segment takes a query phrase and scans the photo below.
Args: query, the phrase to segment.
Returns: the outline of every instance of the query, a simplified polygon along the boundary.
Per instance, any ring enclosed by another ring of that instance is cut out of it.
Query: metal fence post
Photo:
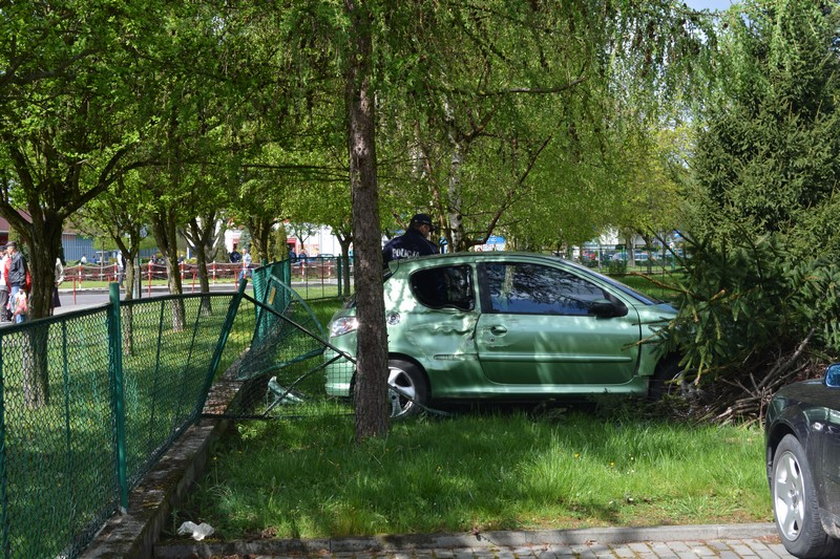
[[[112,389],[112,407],[114,415],[115,433],[115,451],[120,508],[122,513],[126,512],[128,505],[128,486],[126,456],[125,400],[122,355],[121,317],[120,300],[120,287],[118,283],[110,283],[110,301],[108,319],[109,358],[109,365]]]
[[[343,277],[343,256],[338,256],[336,260],[337,278],[337,295],[341,298],[343,295],[343,285],[342,281]]]
[[[0,344],[0,508],[0,550],[1,555],[7,558],[11,556],[9,528],[7,484],[6,463],[6,447],[5,402],[5,371],[2,352],[2,344]],[[4,337],[0,335],[0,343]]]
[[[232,297],[221,333],[211,359],[210,366],[206,376],[204,388],[201,393],[197,408],[200,415],[205,405],[216,374],[220,364],[225,346],[235,321],[239,307],[243,298],[247,283],[244,279],[240,281],[236,295]]]

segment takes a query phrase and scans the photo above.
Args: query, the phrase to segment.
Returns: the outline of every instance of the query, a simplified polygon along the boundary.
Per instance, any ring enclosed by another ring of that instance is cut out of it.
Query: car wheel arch
[[[418,368],[417,369],[422,373],[425,384],[425,388],[427,389],[427,394],[432,395],[431,386],[428,373],[423,365],[416,359],[408,355],[401,353],[389,353],[388,358],[389,362],[396,360],[407,362]]]
[[[671,352],[658,359],[652,373],[649,377],[649,385],[648,396],[650,400],[657,401],[670,391],[668,383],[674,379],[676,375],[680,373],[679,363],[681,359],[681,355],[675,352]]]
[[[766,445],[766,467],[768,482],[772,475],[773,463],[777,448],[782,439],[787,435],[792,435],[802,442],[800,435],[795,430],[792,426],[785,422],[778,422],[773,428],[767,436]]]
[[[767,446],[769,447],[772,441],[774,451],[783,437],[787,434],[791,434],[796,437],[803,446],[807,445],[807,441],[810,433],[808,427],[809,423],[804,411],[800,406],[796,405],[785,409],[783,413],[771,420],[771,427],[767,436]]]
[[[389,362],[396,360],[405,361],[417,367],[422,373],[424,377],[427,389],[430,389],[430,384],[427,371],[418,360],[405,354],[397,353],[389,353],[388,358]],[[350,381],[351,393],[353,388],[355,385],[357,376],[357,372],[354,371]]]

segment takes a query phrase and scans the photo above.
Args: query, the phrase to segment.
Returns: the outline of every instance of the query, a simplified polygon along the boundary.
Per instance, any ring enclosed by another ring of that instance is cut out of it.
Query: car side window
[[[466,265],[441,267],[417,271],[410,276],[410,285],[415,297],[421,304],[433,308],[443,308],[447,307],[465,310],[471,310],[475,308],[475,298],[471,267]]]
[[[571,315],[587,315],[594,301],[615,300],[610,294],[592,282],[559,268],[527,263],[489,263],[481,265],[480,270],[482,281],[482,301],[485,312],[527,314]]]

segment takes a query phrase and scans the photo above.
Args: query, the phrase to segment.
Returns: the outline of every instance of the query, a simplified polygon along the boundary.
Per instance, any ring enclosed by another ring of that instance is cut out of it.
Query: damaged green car
[[[578,399],[595,394],[659,395],[678,373],[678,358],[659,354],[654,344],[643,343],[677,314],[675,309],[612,279],[557,257],[531,253],[479,252],[441,255],[392,262],[385,275],[384,292],[388,334],[392,416],[407,415],[444,400],[503,399],[507,400]],[[329,328],[332,347],[326,351],[326,393],[332,396],[349,397],[354,387],[353,363],[334,350],[355,357],[357,322],[352,301],[333,316]]]

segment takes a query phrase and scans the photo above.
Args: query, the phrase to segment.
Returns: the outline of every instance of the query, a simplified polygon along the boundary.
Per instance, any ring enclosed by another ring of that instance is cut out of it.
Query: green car
[[[658,395],[678,373],[677,358],[659,355],[654,344],[644,342],[676,315],[676,310],[604,275],[562,259],[539,254],[507,252],[475,252],[433,256],[391,262],[385,277],[384,294],[388,334],[392,416],[408,415],[436,401],[452,400],[499,399],[527,401],[566,398],[576,399],[595,394]],[[330,348],[325,354],[327,395],[349,397],[354,385],[354,364]],[[334,315],[329,326],[331,345],[353,357],[357,348],[355,308],[353,301]]]

